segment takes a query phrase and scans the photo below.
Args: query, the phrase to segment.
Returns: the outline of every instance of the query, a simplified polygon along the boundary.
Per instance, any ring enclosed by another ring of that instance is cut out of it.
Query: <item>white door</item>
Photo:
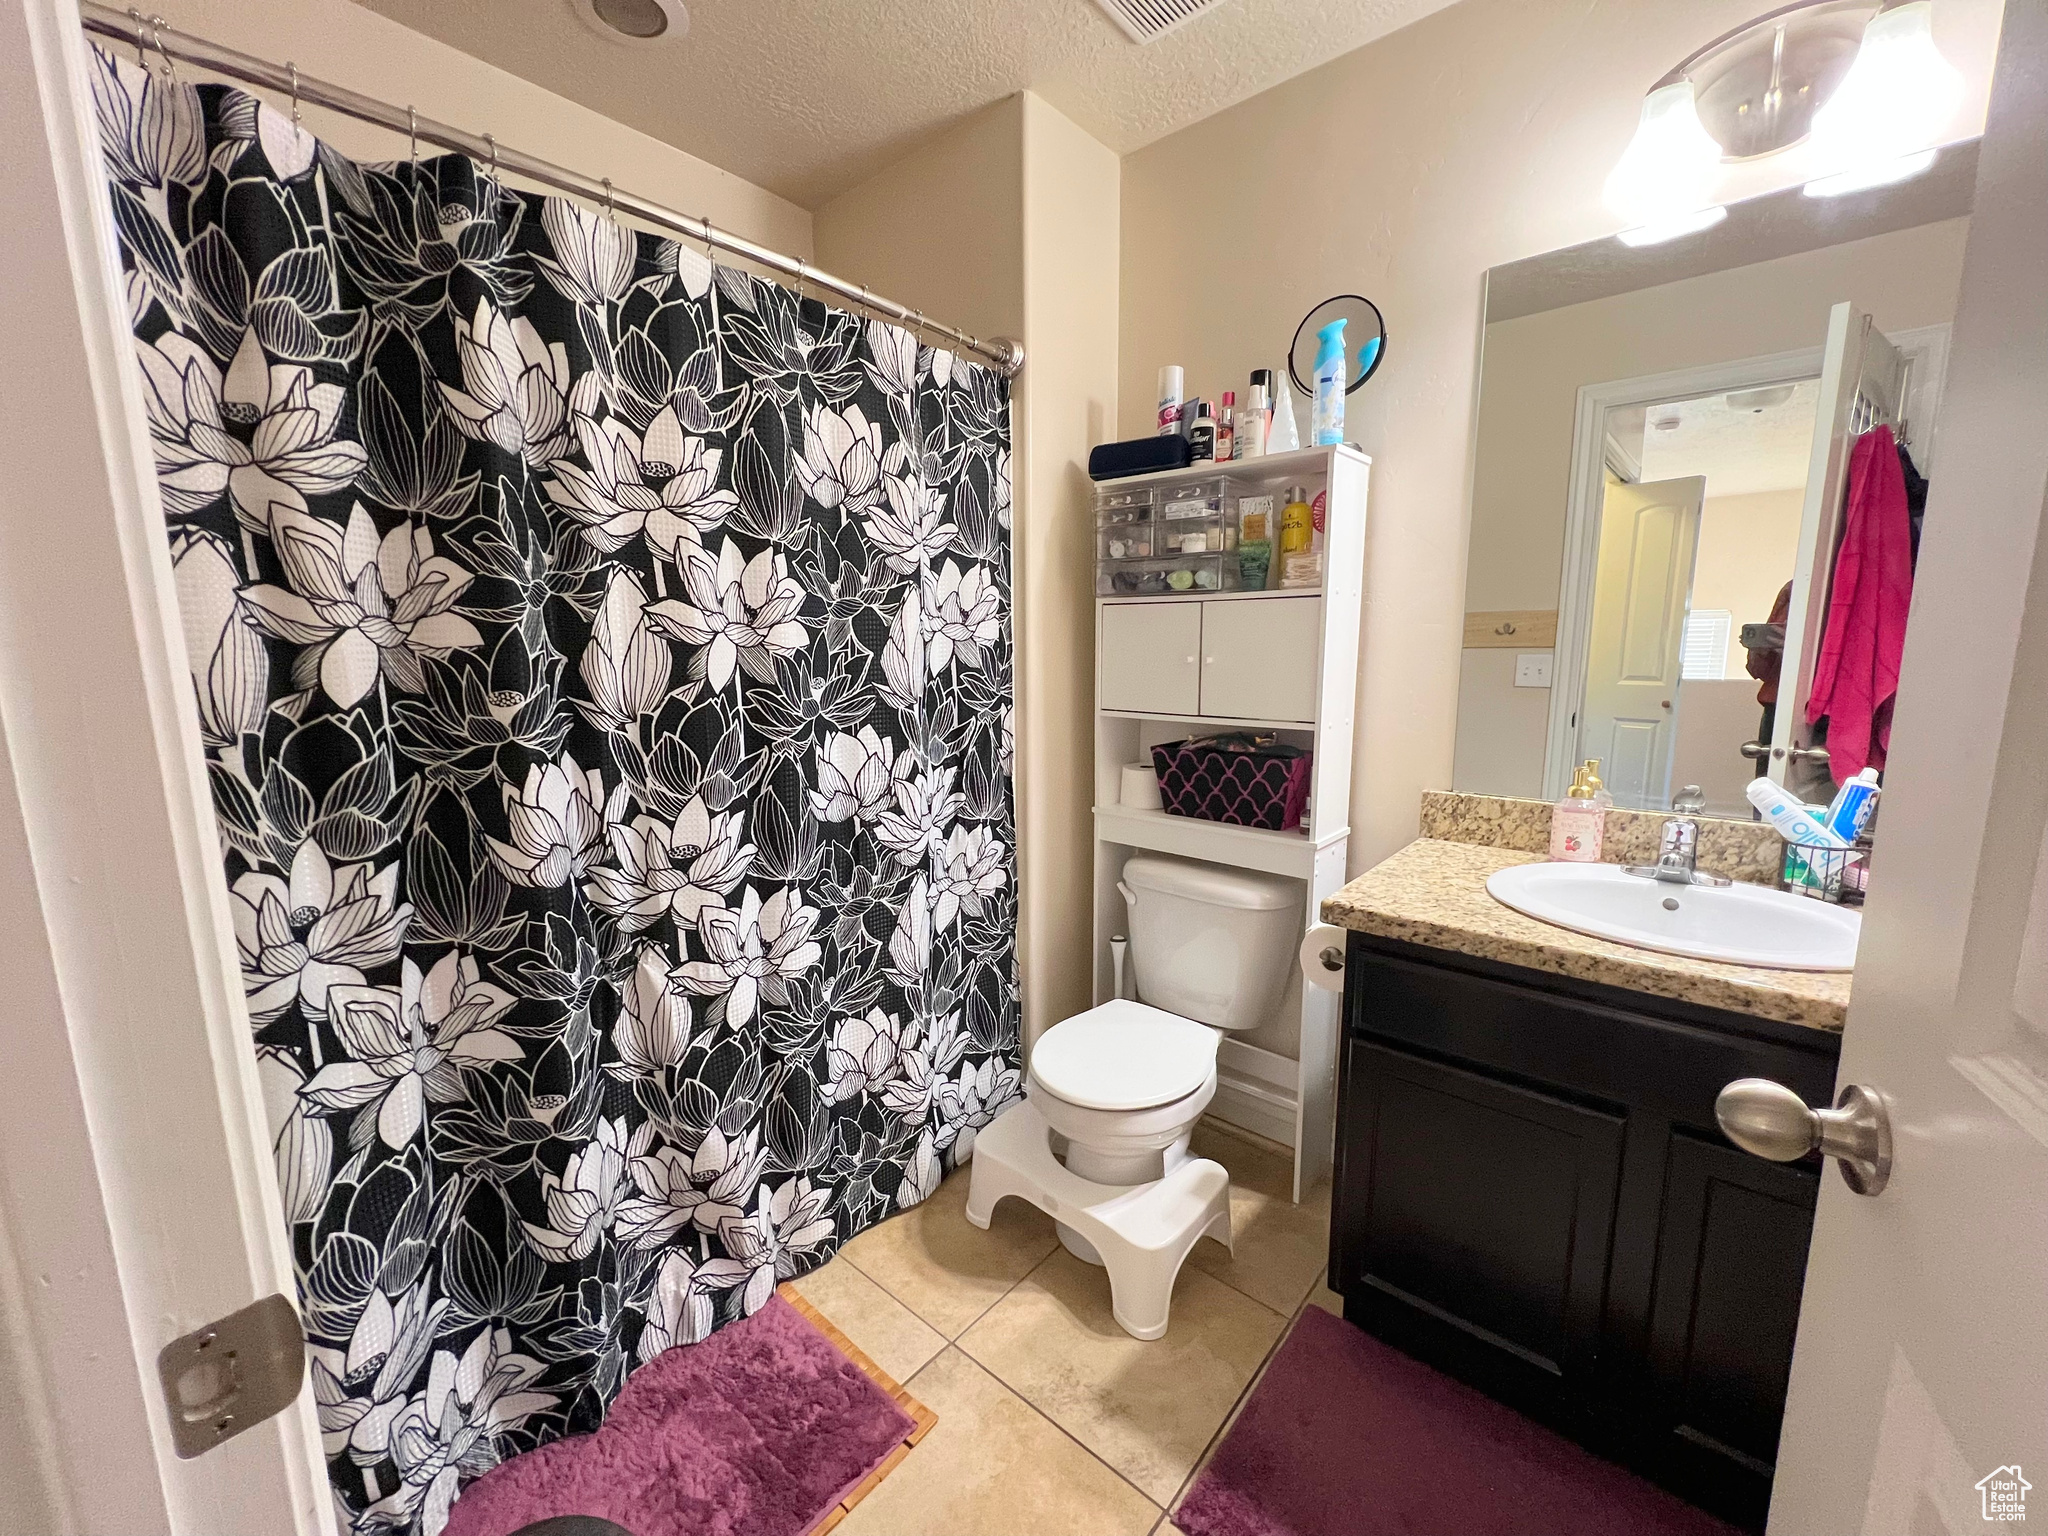
[[[2048,5],[2008,4],[1979,173],[1940,430],[1942,475],[1932,483],[1870,897],[1842,1054],[1840,1084],[1864,1084],[1887,1095],[1896,1165],[1881,1195],[1859,1198],[1830,1173],[1817,1214],[1770,1520],[1774,1536],[1944,1536],[2033,1527],[2048,1519],[2048,877],[2043,854],[2048,812],[2048,596],[2048,291],[2038,277],[2048,246],[2048,75]],[[2034,1505],[2027,1524],[2008,1518],[2017,1495]]]
[[[0,414],[16,472],[0,477],[0,907],[7,919],[6,1071],[0,1074],[0,1284],[6,1285],[5,1418],[28,1429],[37,1454],[0,1468],[0,1505],[41,1511],[11,1529],[71,1533],[170,1532],[209,1536],[308,1536],[331,1529],[331,1502],[310,1394],[193,1460],[178,1459],[156,1363],[164,1344],[271,1293],[297,1301],[232,935],[125,304],[121,294],[78,13],[72,0],[13,0],[0,7],[0,189],[0,289],[8,303]]]
[[[1321,623],[1321,598],[1312,596],[1284,598],[1253,598],[1203,603],[1202,656],[1200,712],[1203,716],[1311,723],[1315,720]]]
[[[1159,602],[1102,604],[1100,610],[1098,645],[1098,709],[1190,716],[1199,713],[1202,605],[1199,601],[1167,599]]]
[[[1600,773],[1617,804],[1627,809],[1667,806],[1681,674],[1682,640],[1705,488],[1704,477],[1694,476],[1649,483],[1609,485],[1603,501],[1578,755],[1602,760]]]
[[[1768,775],[1808,799],[1826,801],[1833,794],[1823,748],[1816,747],[1804,718],[1821,641],[1848,488],[1850,459],[1857,437],[1878,425],[1898,426],[1908,372],[1903,354],[1873,324],[1871,315],[1848,302],[1835,305],[1830,313],[1795,568]]]

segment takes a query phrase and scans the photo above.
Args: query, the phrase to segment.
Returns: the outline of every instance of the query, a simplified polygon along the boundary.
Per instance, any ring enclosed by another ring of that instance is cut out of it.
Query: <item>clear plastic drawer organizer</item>
[[[1228,480],[1219,476],[1162,487],[1100,488],[1097,493],[1097,590],[1100,595],[1128,596],[1210,592],[1235,589],[1238,584],[1235,526],[1235,493]]]

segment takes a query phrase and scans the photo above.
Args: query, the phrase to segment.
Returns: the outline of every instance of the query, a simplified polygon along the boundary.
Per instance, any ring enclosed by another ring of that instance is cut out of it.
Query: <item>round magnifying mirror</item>
[[[1374,373],[1385,358],[1386,343],[1383,315],[1371,301],[1354,293],[1327,298],[1312,309],[1297,328],[1289,351],[1289,374],[1303,397],[1312,401],[1319,333],[1335,320],[1346,320],[1344,335],[1347,374],[1345,394],[1355,391]]]

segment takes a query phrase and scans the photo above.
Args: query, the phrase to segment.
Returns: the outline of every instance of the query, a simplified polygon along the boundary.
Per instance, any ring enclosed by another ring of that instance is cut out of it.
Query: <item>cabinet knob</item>
[[[1838,1160],[1844,1180],[1857,1194],[1876,1195],[1887,1185],[1892,1160],[1892,1141],[1887,1110],[1881,1094],[1860,1085],[1844,1086],[1833,1109],[1812,1109],[1794,1090],[1769,1079],[1747,1078],[1728,1083],[1716,1097],[1715,1112],[1718,1124],[1732,1142],[1755,1155],[1778,1162],[1796,1161],[1815,1149]]]

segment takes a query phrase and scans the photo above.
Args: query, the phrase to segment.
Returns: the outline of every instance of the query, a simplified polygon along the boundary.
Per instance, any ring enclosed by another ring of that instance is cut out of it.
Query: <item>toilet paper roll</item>
[[[1156,810],[1163,809],[1163,804],[1155,771],[1150,764],[1130,764],[1121,769],[1120,802],[1125,807]]]
[[[1310,984],[1327,991],[1341,993],[1343,987],[1347,932],[1343,929],[1326,923],[1318,923],[1308,930],[1299,949],[1300,964],[1305,978]]]

